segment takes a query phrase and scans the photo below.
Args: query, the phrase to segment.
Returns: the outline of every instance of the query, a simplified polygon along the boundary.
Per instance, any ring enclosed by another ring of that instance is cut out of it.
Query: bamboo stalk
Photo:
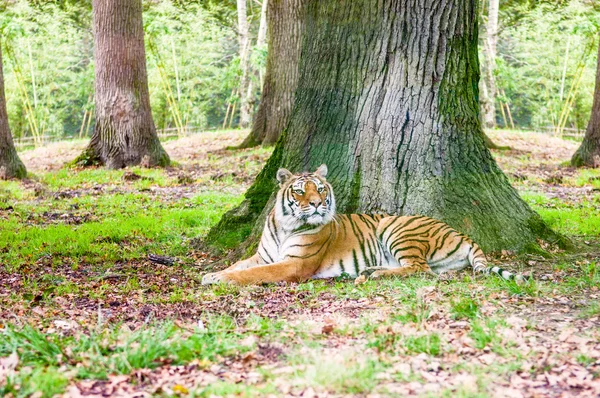
[[[566,105],[567,113],[566,113],[561,125],[559,125],[561,132],[561,134],[566,125],[568,117],[571,111],[573,102],[574,102],[577,92],[583,76],[583,71],[579,76],[575,84],[574,91],[573,89],[573,94],[569,100]]]
[[[506,106],[506,110],[510,124],[511,128],[514,130],[515,128],[512,116],[508,102],[509,101],[504,101],[504,106]],[[501,94],[503,98],[507,98],[505,92],[503,88],[499,89],[499,91]],[[502,104],[501,102],[501,106],[502,108]],[[506,119],[505,122],[506,124]]]
[[[91,109],[88,113],[88,108],[90,103],[92,99],[92,95],[90,94],[84,109],[84,115],[80,129],[79,136],[79,138],[82,138],[82,136],[84,129],[86,125],[86,120],[88,117],[91,118]]]
[[[227,122],[228,116],[229,118],[229,114],[231,107],[231,102],[228,102],[226,113],[222,126],[222,129],[225,129]]]
[[[81,139],[83,134],[84,128],[85,128],[88,115],[88,113],[87,109],[85,109],[83,119],[80,128],[79,135],[79,139]]]
[[[578,67],[575,74],[573,83],[571,85],[564,104],[556,127],[556,134],[561,136],[562,132],[562,127],[568,117],[569,112],[569,105],[571,101],[571,97],[574,93],[575,87],[583,74],[583,68]]]
[[[25,87],[24,79],[23,74],[21,70],[20,65],[17,61],[13,51],[10,46],[6,46],[6,50],[8,57],[12,62],[16,80],[19,90],[23,99],[26,111],[29,115],[28,120],[32,134],[34,138],[34,146],[37,147],[41,145],[41,140],[33,107],[32,108],[28,93]]]
[[[34,108],[37,108],[37,95],[36,82],[34,70],[33,65],[32,57],[31,44],[29,40],[28,43],[28,49],[29,57],[30,71],[32,83],[33,100]]]
[[[229,115],[232,105],[232,101],[228,101],[228,103],[225,117],[223,122],[222,129],[225,129]],[[233,88],[229,98],[231,99],[234,96],[235,92],[235,88]]]
[[[153,42],[149,40],[149,46],[155,57],[157,62],[157,67],[162,85],[176,126],[178,129],[178,136],[184,136],[183,124],[179,110],[172,91],[170,86],[168,83],[168,78],[166,74],[164,64]]]
[[[566,124],[566,122],[570,113],[570,108],[573,102],[577,92],[577,90],[585,69],[585,62],[591,51],[595,46],[595,36],[590,42],[583,52],[575,73],[574,80],[570,88],[568,93],[556,127],[556,135],[562,135],[562,130]]]
[[[508,117],[510,122],[511,128],[512,129],[514,130],[515,128],[513,120],[510,109],[508,102],[505,102],[506,109]]]
[[[86,127],[85,132],[86,137],[89,137],[90,135],[89,133],[91,122],[93,118],[93,111],[91,110],[89,110],[89,115]]]
[[[175,51],[174,39],[172,37],[171,39],[171,43],[172,55],[174,67],[176,83],[177,95],[177,99],[179,103],[181,100],[181,94],[178,69],[176,54]]]
[[[499,100],[500,105],[500,109],[502,114],[504,125],[505,128],[509,127],[508,126],[507,120],[504,107],[503,105],[503,101]]]
[[[563,99],[565,82],[567,69],[569,56],[570,42],[570,37],[569,35],[567,42],[565,57],[562,75],[561,81],[560,94],[560,101],[564,100]]]
[[[228,128],[231,128],[232,123],[235,112],[236,107],[237,103],[234,100],[232,110],[228,126]]]

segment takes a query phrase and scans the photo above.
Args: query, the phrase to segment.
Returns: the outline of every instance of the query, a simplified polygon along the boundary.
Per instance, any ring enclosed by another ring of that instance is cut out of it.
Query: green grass
[[[405,338],[403,343],[406,350],[410,353],[417,353],[415,354],[424,353],[430,355],[435,356],[439,355],[442,351],[442,345],[440,336],[435,333],[418,336],[410,336]]]
[[[451,314],[454,319],[471,319],[476,317],[479,313],[479,305],[476,301],[468,297],[464,297],[454,301],[454,299],[451,303]]]
[[[577,203],[564,202],[555,198],[549,198],[542,194],[529,192],[524,192],[520,194],[526,202],[536,211],[549,226],[559,232],[567,235],[590,236],[598,236],[600,229],[600,207],[598,203],[600,196],[596,197],[595,202],[588,201],[584,201]]]
[[[591,186],[594,188],[600,188],[600,169],[582,168],[583,169],[578,169],[576,175],[568,180],[571,185],[578,186]]]
[[[348,353],[334,357],[321,355],[316,355],[304,362],[305,370],[296,372],[290,383],[300,386],[311,386],[323,390],[327,390],[342,394],[363,394],[371,391],[377,384],[376,376],[383,368],[382,364],[373,358],[366,357],[366,358]]]
[[[52,334],[45,334],[29,326],[19,328],[9,326],[0,332],[0,357],[7,356],[14,352],[18,353],[21,368],[28,367],[36,369],[32,374],[18,373],[31,387],[26,391],[41,391],[51,396],[64,387],[64,379],[61,375],[65,368],[75,373],[77,378],[84,379],[89,378],[104,379],[110,374],[128,374],[137,369],[151,369],[166,363],[183,364],[198,359],[207,363],[221,358],[250,350],[251,346],[239,345],[240,335],[236,333],[231,320],[216,318],[207,321],[208,326],[206,330],[187,331],[179,328],[171,323],[165,323],[130,332],[125,328],[114,327],[97,333],[79,334],[75,337]],[[6,394],[14,389],[9,382],[0,393]]]
[[[591,304],[587,306],[581,311],[579,316],[583,318],[585,318],[600,317],[600,302],[596,301],[591,303]]]
[[[143,187],[147,185],[167,186],[171,181],[166,175],[163,170],[157,169],[151,169],[135,167],[128,170],[109,170],[102,168],[89,168],[78,170],[75,173],[73,169],[64,168],[52,173],[46,173],[40,176],[40,182],[44,183],[50,190],[89,188],[98,185],[123,185],[132,184],[138,187]],[[123,175],[127,172],[132,172],[141,176],[141,180],[126,182],[123,181]]]
[[[470,336],[474,341],[477,349],[483,349],[490,344],[499,340],[495,332],[495,328],[498,326],[497,322],[490,320],[486,322],[482,321],[475,321],[471,322],[471,329]]]
[[[15,210],[4,222],[5,228],[0,229],[0,263],[9,264],[12,269],[26,263],[32,263],[45,256],[58,257],[68,257],[70,261],[90,263],[113,263],[118,260],[125,260],[143,257],[150,252],[167,253],[171,255],[183,255],[187,249],[183,243],[185,239],[201,236],[217,221],[224,211],[239,203],[240,198],[235,195],[213,192],[206,192],[174,204],[166,204],[143,195],[135,193],[106,195],[92,198],[88,196],[66,200],[53,209],[62,214],[76,214],[91,213],[96,221],[75,225],[59,223],[44,224],[46,207],[41,206],[33,212],[31,207],[16,205]],[[31,224],[32,220],[40,219],[40,224]],[[66,209],[76,208],[75,213]]]

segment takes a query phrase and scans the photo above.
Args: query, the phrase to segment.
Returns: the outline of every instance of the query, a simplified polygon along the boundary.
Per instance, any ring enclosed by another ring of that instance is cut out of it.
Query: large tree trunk
[[[251,132],[240,146],[244,148],[259,145],[270,145],[275,143],[288,123],[294,101],[294,95],[299,77],[298,68],[304,24],[304,14],[306,0],[269,0],[267,15],[268,25],[268,49],[266,71],[260,104],[254,120]]]
[[[483,121],[485,127],[490,128],[496,127],[495,111],[496,87],[494,74],[497,51],[498,17],[499,7],[499,0],[489,0],[488,18],[485,31],[486,31],[483,48],[484,60],[482,64],[482,68],[483,79],[481,79],[480,85],[483,90],[480,92],[482,117]]]
[[[0,179],[17,178],[25,178],[27,173],[25,167],[19,158],[14,145],[8,121],[8,116],[7,112],[5,95],[3,73],[3,66],[1,46],[0,47]]]
[[[597,65],[597,70],[593,104],[591,115],[583,142],[571,159],[572,165],[579,167],[584,166],[593,167],[595,168],[600,167],[600,45],[599,47]]]
[[[517,194],[485,146],[479,118],[478,90],[479,68],[477,46],[477,5],[475,0],[451,0],[436,2],[429,0],[387,0],[382,3],[374,0],[309,0],[308,6],[299,80],[293,112],[285,133],[240,207],[228,213],[207,237],[208,243],[224,244],[238,237],[250,236],[250,243],[259,234],[264,215],[276,186],[274,173],[282,165],[294,171],[313,170],[321,163],[329,165],[328,179],[334,188],[339,213],[378,212],[407,215],[420,214],[438,218],[471,237],[489,252],[504,249],[524,250],[538,248],[537,238],[565,244]]]
[[[141,164],[147,167],[169,165],[170,159],[160,144],[152,117],[149,98],[142,17],[142,0],[121,1],[117,0],[92,0],[93,14],[95,73],[95,129],[88,148],[77,160],[78,164],[87,165],[101,163],[110,168],[118,168]]]
[[[240,120],[239,124],[241,128],[245,128],[249,126],[251,122],[251,105],[250,98],[251,96],[249,91],[250,85],[250,52],[249,29],[247,18],[247,13],[246,0],[237,0],[238,30],[239,53],[240,59],[240,68],[241,72],[239,89],[240,95]]]

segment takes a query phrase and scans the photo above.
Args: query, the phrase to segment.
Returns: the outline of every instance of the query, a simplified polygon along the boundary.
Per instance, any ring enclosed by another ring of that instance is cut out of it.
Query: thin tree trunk
[[[299,75],[298,68],[304,29],[304,17],[306,0],[269,0],[267,13],[268,27],[268,49],[266,70],[261,99],[254,121],[251,132],[240,146],[244,148],[260,145],[271,145],[275,143],[288,123],[294,102],[294,97]]]
[[[572,157],[571,162],[572,165],[578,167],[584,166],[597,168],[600,167],[600,47],[599,45],[598,55],[596,80],[592,110],[591,115],[583,141],[581,145]]]
[[[258,33],[257,38],[256,47],[261,50],[266,43],[267,33],[267,12],[269,0],[263,0],[261,7],[261,13]],[[264,83],[264,79],[263,72],[259,70],[259,79],[261,87],[262,87]]]
[[[499,0],[489,0],[488,18],[485,30],[486,34],[483,47],[484,61],[482,64],[483,68],[483,81],[482,83],[485,87],[485,91],[481,97],[482,111],[483,120],[485,128],[492,128],[496,127],[495,114],[496,86],[494,74],[497,51],[498,17],[499,7]]]
[[[95,70],[95,128],[89,145],[76,162],[82,165],[103,164],[110,168],[118,168],[141,164],[148,167],[159,165],[164,166],[169,164],[170,160],[159,141],[152,117],[149,98],[142,17],[142,0],[123,1],[115,0],[92,0],[93,14]]]
[[[0,47],[0,179],[17,178],[24,178],[27,174],[25,167],[19,158],[14,145],[8,121],[8,115],[6,105],[3,74],[2,52]],[[2,41],[0,36],[0,43]]]
[[[251,120],[251,108],[249,88],[250,88],[250,53],[249,30],[247,15],[246,0],[237,0],[238,28],[238,35],[240,59],[240,68],[241,72],[239,89],[240,87],[240,127],[243,128],[250,126]]]
[[[517,194],[486,148],[479,120],[478,88],[479,68],[477,46],[477,0],[450,0],[434,3],[430,0],[387,0],[382,3],[374,0],[309,0],[300,66],[300,76],[293,112],[285,134],[275,147],[273,154],[238,208],[228,212],[206,238],[217,246],[248,236],[245,248],[251,249],[259,235],[276,189],[275,174],[280,166],[294,171],[313,170],[323,162],[329,166],[328,178],[336,193],[338,213],[356,213],[422,214],[440,219],[470,236],[488,251],[539,249],[537,238],[568,245],[567,241],[550,230]]]

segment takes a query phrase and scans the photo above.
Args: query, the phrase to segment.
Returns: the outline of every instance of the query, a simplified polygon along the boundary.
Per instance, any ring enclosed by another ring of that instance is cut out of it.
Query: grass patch
[[[496,321],[491,320],[487,320],[487,322],[481,321],[475,321],[471,322],[471,331],[469,335],[474,340],[476,349],[482,349],[494,342],[499,340],[495,333],[495,329],[498,325]]]
[[[61,376],[65,368],[74,373],[76,378],[83,379],[89,378],[104,379],[110,374],[128,374],[137,369],[151,369],[167,363],[184,364],[196,359],[209,363],[223,357],[250,350],[252,347],[239,344],[240,336],[235,330],[235,323],[228,318],[215,318],[208,321],[207,329],[191,331],[182,329],[169,322],[143,328],[133,332],[117,326],[98,333],[80,334],[73,336],[64,336],[56,334],[46,334],[29,326],[18,328],[8,325],[0,334],[0,357],[7,356],[14,352],[18,353],[20,362],[19,367],[26,370],[17,374],[30,386],[26,391],[41,391],[51,396],[62,391],[67,381]],[[37,369],[29,375],[26,369]],[[10,383],[4,392],[11,392]]]
[[[469,297],[464,297],[457,300],[451,302],[451,314],[454,319],[472,319],[476,317],[479,313],[479,306],[476,301]]]
[[[589,201],[583,201],[579,203],[565,202],[555,198],[549,198],[542,194],[529,192],[522,192],[521,196],[542,218],[551,228],[563,234],[569,235],[590,236],[598,236],[598,231],[600,231],[600,206],[596,203]]]
[[[333,356],[316,356],[311,362],[307,364],[305,370],[296,373],[292,383],[301,386],[310,386],[322,390],[330,391],[342,394],[363,394],[369,392],[377,385],[378,381],[376,378],[377,373],[383,370],[382,364],[373,358],[361,358],[357,355],[345,354]]]
[[[404,339],[404,345],[406,350],[410,353],[417,353],[415,354],[424,353],[430,355],[437,356],[442,352],[442,348],[441,339],[439,335],[435,333],[418,336],[409,336]]]
[[[8,377],[5,384],[0,386],[0,396],[4,396],[27,397],[32,395],[37,392],[41,397],[48,398],[52,397],[63,392],[68,383],[68,377],[61,371],[54,367],[49,367],[45,368],[27,368],[21,371],[14,376]]]
[[[59,209],[58,221],[44,224],[49,215],[30,212],[19,208],[4,221],[6,228],[0,229],[0,263],[10,264],[12,269],[23,264],[35,262],[43,257],[67,257],[73,262],[98,263],[113,263],[118,260],[128,260],[143,257],[152,251],[176,256],[185,254],[187,248],[183,240],[202,235],[219,219],[223,212],[239,203],[240,198],[235,195],[212,192],[206,192],[174,205],[167,205],[140,194],[121,194],[107,195],[95,198],[87,197],[74,199],[62,204],[62,209],[72,206],[78,209],[76,214]],[[93,221],[75,225],[61,222],[88,211],[92,213]],[[32,224],[30,220],[38,220],[40,224]]]
[[[579,316],[582,318],[589,318],[596,317],[600,316],[600,302],[597,301],[592,303],[586,307],[580,312]]]

